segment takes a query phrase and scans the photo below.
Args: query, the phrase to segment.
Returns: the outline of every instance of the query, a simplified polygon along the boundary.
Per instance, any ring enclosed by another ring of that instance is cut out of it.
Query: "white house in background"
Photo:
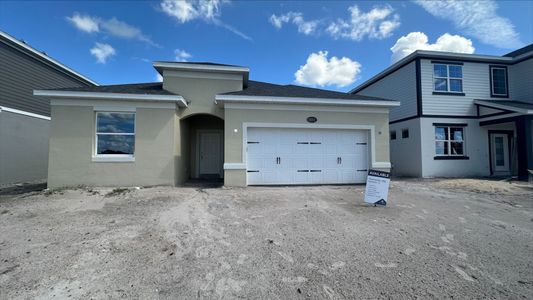
[[[17,39],[4,32],[0,31],[0,185],[40,180],[46,180],[48,165],[50,118],[50,104],[48,100],[32,96],[35,89],[94,86],[96,83],[53,59],[46,54],[31,47],[23,41]]]
[[[394,174],[400,176],[431,177],[506,176],[517,175],[522,179],[528,178],[528,170],[533,170],[532,122],[533,118],[533,44],[502,56],[494,56],[426,51],[417,51],[399,61],[351,91],[355,94],[388,98],[402,101],[401,105],[392,109],[390,115],[391,162]]]

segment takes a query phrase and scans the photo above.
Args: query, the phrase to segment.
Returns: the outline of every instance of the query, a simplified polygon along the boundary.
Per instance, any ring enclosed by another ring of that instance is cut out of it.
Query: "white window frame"
[[[491,87],[491,92],[493,96],[503,96],[507,97],[508,95],[508,79],[507,68],[505,67],[495,66],[491,66],[489,67],[490,71]],[[494,77],[493,70],[495,70],[496,69],[500,69],[504,70],[505,74],[504,80],[506,93],[501,94],[494,91]]]
[[[460,77],[451,77],[450,74],[450,66],[462,67],[461,68],[461,73],[463,76],[463,66],[461,65],[455,64],[433,63],[433,67],[432,71],[433,77],[433,90],[434,92],[455,93],[462,94],[464,90],[463,79],[464,76]],[[447,77],[435,76],[435,71],[434,66],[439,65],[446,66],[447,73]],[[435,87],[435,80],[438,79],[445,79],[447,83],[447,90],[436,90]],[[462,87],[461,91],[452,91],[451,89],[450,80],[461,80],[461,87]]]
[[[136,147],[134,145],[134,154],[98,154],[98,135],[121,135],[134,136],[135,138],[137,125],[136,122],[137,120],[135,111],[95,111],[95,140],[93,152],[92,160],[96,162],[129,162],[134,161],[135,155],[135,151]],[[109,113],[132,114],[134,117],[134,128],[133,133],[98,133],[98,115],[103,113]]]
[[[435,156],[450,157],[461,157],[466,156],[466,152],[465,131],[465,127],[463,126],[434,126],[434,138],[435,152]],[[437,128],[445,128],[449,139],[447,140],[440,140],[436,139],[436,134],[435,132]],[[462,131],[462,140],[453,140],[451,139],[450,130],[451,128],[461,129]],[[437,148],[436,146],[437,142],[443,142],[447,144],[448,144],[448,154],[437,154]],[[452,150],[451,145],[452,142],[458,143],[462,143],[463,154],[452,154]]]

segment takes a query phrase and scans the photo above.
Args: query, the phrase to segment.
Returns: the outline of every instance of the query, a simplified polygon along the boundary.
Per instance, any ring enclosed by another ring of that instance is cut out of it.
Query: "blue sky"
[[[114,84],[156,81],[157,77],[150,61],[159,60],[206,61],[249,66],[251,79],[283,84],[293,83],[329,89],[346,91],[360,84],[415,49],[422,49],[500,55],[533,42],[533,1],[472,1],[388,1],[285,1],[164,1],[0,1],[0,29],[40,50],[101,84]]]

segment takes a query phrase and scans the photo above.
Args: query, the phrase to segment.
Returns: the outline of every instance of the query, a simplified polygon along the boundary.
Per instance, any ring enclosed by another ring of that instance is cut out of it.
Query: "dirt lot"
[[[533,189],[505,182],[473,180],[404,180],[393,182],[387,208],[362,205],[364,186],[282,187],[255,187],[240,189],[186,187],[182,188],[159,187],[127,190],[87,189],[27,193],[0,196],[0,298],[173,298],[271,298],[275,299],[304,298],[336,299],[353,298],[533,298]]]

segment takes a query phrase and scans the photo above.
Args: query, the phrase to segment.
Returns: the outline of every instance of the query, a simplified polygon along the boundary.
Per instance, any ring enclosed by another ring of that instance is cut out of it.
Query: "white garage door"
[[[365,183],[368,166],[368,152],[367,131],[361,130],[300,129],[272,128],[248,128],[247,139],[247,181],[249,185],[288,184],[336,184],[359,183]]]

